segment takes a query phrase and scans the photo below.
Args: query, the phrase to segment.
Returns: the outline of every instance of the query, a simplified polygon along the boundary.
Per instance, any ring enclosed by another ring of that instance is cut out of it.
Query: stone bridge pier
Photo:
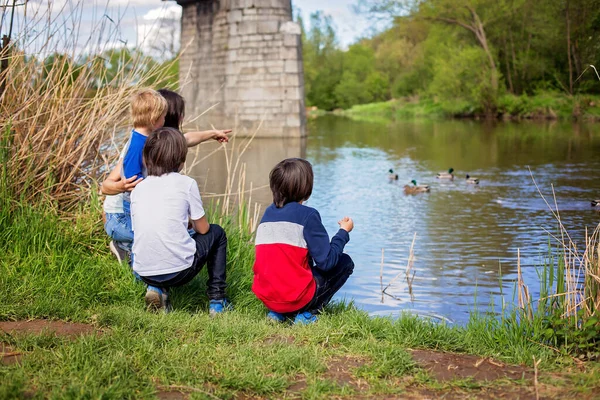
[[[261,122],[257,137],[305,137],[305,121],[304,90],[300,27],[292,21],[291,0],[176,0],[182,7],[180,77],[181,93],[186,100],[188,120],[210,109],[198,122],[204,127],[212,123],[218,128],[236,127],[241,135],[251,135]]]

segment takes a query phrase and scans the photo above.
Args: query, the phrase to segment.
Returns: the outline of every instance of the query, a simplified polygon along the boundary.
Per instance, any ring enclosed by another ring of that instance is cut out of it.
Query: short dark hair
[[[163,127],[152,132],[147,139],[143,151],[143,161],[147,171],[147,176],[159,176],[173,172],[179,172],[181,165],[185,162],[187,153],[187,144],[185,138],[181,132],[176,129],[167,127]]]
[[[158,92],[166,99],[167,103],[167,114],[166,114],[164,127],[168,127],[173,128],[180,130],[184,119],[185,113],[185,101],[183,97],[177,93],[168,89],[158,89]]]
[[[306,160],[298,158],[289,158],[278,163],[271,171],[269,177],[270,186],[273,196],[273,202],[277,208],[281,208],[285,205],[291,202],[299,202],[308,199],[312,193],[314,176],[311,164]]]

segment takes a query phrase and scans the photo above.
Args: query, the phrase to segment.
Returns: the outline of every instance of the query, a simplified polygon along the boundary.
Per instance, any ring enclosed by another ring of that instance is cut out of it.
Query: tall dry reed
[[[533,182],[542,198],[557,222],[558,229],[555,233],[547,231],[551,239],[549,255],[544,266],[538,271],[540,286],[540,297],[536,302],[531,298],[529,289],[522,279],[519,256],[518,264],[517,291],[518,306],[520,310],[521,322],[533,326],[538,326],[542,329],[538,338],[564,348],[568,351],[591,359],[600,358],[600,224],[590,234],[586,228],[584,246],[579,246],[563,224],[557,203],[554,188],[552,186],[553,202],[549,202],[541,191],[532,175]]]
[[[90,195],[94,182],[108,167],[115,153],[111,141],[129,125],[129,99],[134,92],[143,86],[161,87],[170,77],[164,67],[134,50],[113,48],[120,38],[118,22],[105,15],[92,26],[88,38],[79,34],[83,30],[82,11],[85,1],[68,1],[60,10],[39,8],[14,23],[19,27],[4,54],[8,56],[8,65],[0,74],[6,85],[0,99],[0,147],[2,158],[2,172],[11,194],[23,202],[34,202],[48,198],[67,208]],[[2,8],[3,18],[9,18],[10,9]]]

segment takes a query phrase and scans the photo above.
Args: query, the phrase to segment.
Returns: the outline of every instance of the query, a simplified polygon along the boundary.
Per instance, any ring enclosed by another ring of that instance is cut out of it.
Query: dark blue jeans
[[[207,294],[210,300],[219,300],[225,298],[226,280],[226,262],[227,240],[225,231],[219,225],[211,224],[209,231],[205,234],[201,234],[195,233],[192,237],[196,243],[196,251],[192,265],[188,268],[182,271],[169,274],[145,277],[141,277],[143,281],[149,285],[164,288],[175,287],[184,285],[191,281],[200,271],[205,263],[207,266],[208,273]]]
[[[294,314],[307,311],[314,314],[319,312],[330,302],[332,298],[342,287],[353,272],[354,264],[350,256],[344,253],[340,257],[335,267],[328,271],[323,271],[313,267],[312,270],[316,285],[316,291],[311,301],[305,306]]]

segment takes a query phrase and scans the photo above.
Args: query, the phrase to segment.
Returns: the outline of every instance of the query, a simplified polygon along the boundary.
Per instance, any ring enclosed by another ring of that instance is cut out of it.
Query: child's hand
[[[213,134],[212,138],[220,143],[227,143],[229,140],[228,134],[232,132],[232,130],[231,129],[227,129],[225,130],[213,130]]]
[[[124,192],[129,191],[129,192],[133,190],[137,184],[143,180],[143,178],[141,178],[137,179],[137,175],[135,175],[127,179],[121,179],[118,184],[120,189]]]
[[[340,228],[348,232],[348,233],[352,231],[354,226],[353,221],[352,219],[348,217],[345,217],[338,221],[338,223],[340,226]]]

